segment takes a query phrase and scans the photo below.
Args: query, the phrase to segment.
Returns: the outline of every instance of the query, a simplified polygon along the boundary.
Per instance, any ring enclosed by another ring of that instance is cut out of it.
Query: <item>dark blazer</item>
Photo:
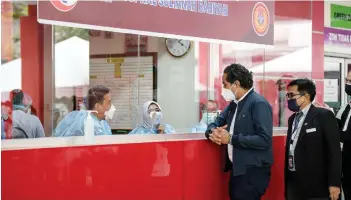
[[[342,158],[343,183],[345,185],[350,185],[351,181],[351,122],[348,123],[347,130],[343,131],[344,126],[346,122],[349,112],[351,112],[351,108],[349,104],[348,104],[343,108],[339,110],[341,111],[338,111],[343,113],[337,113],[337,121],[338,119],[339,126],[341,133],[341,142],[343,143]]]
[[[236,107],[238,107],[234,129],[234,133],[232,137],[233,151],[233,155],[234,159],[232,164],[228,157],[227,145],[221,145],[224,161],[225,159],[224,171],[228,171],[233,167],[233,176],[241,175],[246,173],[246,167],[269,167],[273,164],[272,144],[273,124],[272,109],[268,102],[263,97],[252,90],[251,90],[244,99],[237,104],[233,102],[230,103],[216,120],[215,123],[210,124],[206,132],[206,136],[208,139],[211,132],[211,129],[227,125],[227,131],[229,132],[231,123],[235,113]]]
[[[340,137],[340,133],[336,119],[333,113],[329,110],[311,105],[302,125],[295,149],[295,167],[294,178],[298,183],[298,189],[300,194],[306,195],[307,198],[329,197],[329,186],[341,186],[341,158]],[[288,182],[288,162],[289,146],[291,139],[292,125],[295,117],[295,113],[289,118],[288,125],[288,131],[286,143],[285,158],[285,190]],[[316,131],[312,131],[315,127]],[[308,129],[310,133],[306,133]]]

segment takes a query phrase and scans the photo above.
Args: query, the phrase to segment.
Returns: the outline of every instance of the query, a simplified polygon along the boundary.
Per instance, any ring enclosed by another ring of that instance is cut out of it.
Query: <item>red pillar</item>
[[[28,10],[28,16],[24,17],[21,17],[20,23],[21,37],[21,47],[22,69],[22,90],[27,93],[32,97],[33,102],[33,106],[37,112],[36,114],[43,123],[43,116],[44,102],[43,93],[44,89],[43,64],[43,26],[37,22],[37,7],[34,5],[29,5]]]
[[[323,103],[324,101],[324,45],[324,1],[312,1],[312,14],[311,12],[312,20],[312,79],[317,80],[316,83],[317,90],[316,101]]]

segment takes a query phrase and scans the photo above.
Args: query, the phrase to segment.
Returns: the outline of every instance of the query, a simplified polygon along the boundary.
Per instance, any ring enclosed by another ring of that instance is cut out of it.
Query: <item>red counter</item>
[[[5,200],[21,200],[25,199],[46,200],[77,199],[94,200],[123,199],[134,200],[140,199],[149,200],[161,199],[174,200],[228,200],[227,191],[228,173],[222,173],[220,165],[220,151],[219,147],[205,140],[203,134],[182,134],[184,135],[126,136],[101,136],[97,138],[96,145],[90,146],[84,146],[84,137],[60,138],[49,138],[22,140],[14,140],[2,141],[2,194],[1,198]],[[274,136],[274,151],[275,163],[272,169],[272,180],[264,200],[282,200],[284,192],[283,181],[284,148],[285,136]]]

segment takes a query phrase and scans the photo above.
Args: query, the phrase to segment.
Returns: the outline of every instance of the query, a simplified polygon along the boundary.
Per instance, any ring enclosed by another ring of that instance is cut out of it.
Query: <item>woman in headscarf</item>
[[[161,124],[162,117],[163,117],[161,108],[156,102],[152,101],[148,101],[143,104],[141,112],[142,116],[142,122],[140,126],[132,130],[129,134],[163,134],[174,133],[176,132],[172,126],[168,124]]]
[[[110,90],[104,86],[99,85],[93,87],[89,89],[88,93],[87,102],[87,110],[73,111],[66,115],[63,120],[59,123],[54,132],[54,137],[75,136],[84,136],[84,124],[89,114],[93,118],[94,124],[94,135],[111,135],[112,133],[111,129],[106,120],[106,118],[112,119],[113,116],[116,109],[111,103]]]

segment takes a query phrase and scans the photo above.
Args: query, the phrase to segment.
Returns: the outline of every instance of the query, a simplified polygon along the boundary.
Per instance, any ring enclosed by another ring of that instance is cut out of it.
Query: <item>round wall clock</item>
[[[177,57],[182,57],[184,56],[190,51],[192,43],[188,40],[177,39],[171,38],[167,38],[165,42],[166,43],[166,47],[168,51],[172,56]]]

